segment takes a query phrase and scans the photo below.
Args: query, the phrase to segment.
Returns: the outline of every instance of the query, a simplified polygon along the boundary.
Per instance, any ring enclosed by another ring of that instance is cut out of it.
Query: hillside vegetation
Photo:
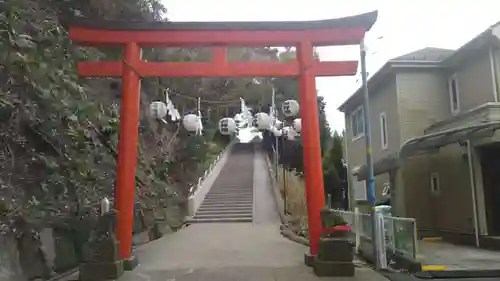
[[[59,18],[77,16],[96,19],[165,20],[166,8],[154,0],[99,1],[67,0],[9,0],[1,4],[0,25],[0,112],[2,152],[0,182],[0,210],[36,217],[72,216],[86,208],[95,206],[103,196],[112,197],[115,174],[121,88],[119,79],[80,79],[75,70],[75,61],[120,59],[122,50],[85,48],[75,47],[68,38],[67,31],[59,22]],[[239,108],[239,97],[248,97],[248,102],[254,104],[271,89],[268,83],[258,83],[253,79],[172,79],[142,79],[140,135],[137,178],[138,203],[145,208],[163,202],[147,202],[164,199],[171,195],[185,195],[189,185],[197,177],[194,172],[212,154],[216,154],[228,140],[217,134],[216,125],[220,117],[236,113]],[[190,136],[176,121],[166,125],[147,117],[147,109],[151,101],[163,100],[166,87],[173,90],[171,98],[181,113],[195,112],[197,96],[202,98],[202,109],[206,131],[203,137]],[[144,59],[152,61],[177,61],[206,60],[208,55],[205,49],[165,49],[144,49]],[[276,52],[266,49],[230,49],[230,60],[276,59]]]
[[[159,0],[127,0],[113,1],[91,0],[0,0],[0,149],[0,266],[0,278],[4,269],[15,270],[14,259],[20,259],[22,273],[29,278],[48,278],[53,270],[61,272],[76,266],[81,258],[81,246],[87,239],[101,199],[106,197],[112,200],[114,191],[117,149],[119,135],[121,84],[120,78],[85,79],[78,76],[75,68],[76,62],[84,60],[119,60],[123,56],[120,48],[97,49],[77,47],[69,40],[67,30],[61,23],[62,18],[80,17],[111,20],[168,21],[168,11]],[[184,204],[190,187],[204,171],[211,159],[223,149],[230,139],[218,134],[217,123],[222,116],[233,116],[240,110],[239,98],[243,97],[251,108],[268,111],[273,86],[279,90],[278,103],[290,98],[298,100],[296,79],[229,78],[208,78],[186,79],[157,78],[142,80],[141,107],[136,182],[136,215],[134,233],[149,231],[159,218],[173,230],[183,224]],[[189,135],[178,122],[163,123],[148,117],[148,107],[153,100],[164,100],[166,88],[170,89],[170,97],[181,114],[194,113],[196,109],[196,98],[201,98],[201,108],[205,130],[203,136]],[[143,58],[149,61],[203,61],[209,59],[210,53],[205,48],[157,48],[143,50]],[[231,48],[227,57],[233,61],[276,61],[280,59],[276,50],[268,48]],[[39,242],[39,234],[46,228],[52,229],[56,243],[55,264],[49,269]],[[321,115],[322,126],[327,128],[323,109]],[[329,128],[322,135],[329,136]]]

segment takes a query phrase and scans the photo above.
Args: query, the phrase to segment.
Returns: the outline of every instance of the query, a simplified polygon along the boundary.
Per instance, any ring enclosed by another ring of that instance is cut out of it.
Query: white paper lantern
[[[199,125],[198,116],[194,114],[188,114],[183,117],[183,125],[186,130],[190,132],[196,132],[200,129]]]
[[[292,128],[298,133],[302,132],[301,131],[301,118],[297,118],[293,120]]]
[[[274,127],[275,127],[279,130],[283,129],[283,122],[279,120],[275,120]]]
[[[232,118],[221,118],[219,122],[219,130],[221,134],[226,135],[230,135],[236,132],[236,123],[234,119]]]
[[[151,103],[149,109],[151,118],[152,117],[158,119],[163,119],[167,114],[167,105],[163,102],[159,101],[155,101]]]
[[[233,120],[235,121],[236,127],[240,128],[241,126],[242,128],[243,122],[243,115],[239,113],[235,115]]]
[[[269,129],[271,125],[273,120],[272,119],[268,114],[263,112],[260,112],[255,115],[256,123],[257,128],[261,130],[265,130]]]
[[[300,109],[299,104],[296,100],[286,100],[282,105],[282,110],[284,114],[288,117],[296,116],[299,112]]]
[[[282,130],[284,136],[287,137],[289,133],[292,129],[290,126],[285,126]]]
[[[283,128],[283,133],[285,137],[289,140],[295,140],[296,134],[296,133],[292,127],[291,126],[287,126]]]
[[[275,137],[279,137],[283,135],[282,134],[281,130],[280,130],[275,127],[271,127],[270,131],[272,132]]]

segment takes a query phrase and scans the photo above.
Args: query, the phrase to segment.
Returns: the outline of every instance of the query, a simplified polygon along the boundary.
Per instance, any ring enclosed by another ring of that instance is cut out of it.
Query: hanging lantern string
[[[239,100],[231,100],[217,101],[205,100],[201,100],[202,103],[213,104],[223,104],[224,106],[228,106],[231,104],[238,103],[241,101]],[[186,96],[185,94],[174,91],[170,89],[169,90],[169,94],[183,98],[192,100],[197,101],[197,98],[195,97]],[[133,65],[131,65],[128,61],[124,60],[123,59],[124,64],[135,72],[139,77],[144,78]],[[299,75],[292,78],[294,80],[298,80],[299,77],[301,73],[305,71],[309,68],[315,63],[313,62],[308,65],[300,69]],[[161,83],[157,81],[156,83],[158,87],[162,87]]]
[[[211,104],[224,104],[224,106],[228,106],[231,104],[236,103],[241,101],[237,100],[217,101],[204,100],[201,100],[201,102]],[[298,80],[301,74],[306,71],[316,63],[316,60],[314,60],[305,66],[300,69],[299,70],[299,74],[296,76],[291,79],[293,80]],[[170,93],[171,94],[187,99],[197,101],[197,98],[191,97],[184,94],[173,91],[169,89]],[[123,60],[124,64],[135,72],[139,77],[144,78],[138,71],[134,66],[124,59]],[[157,82],[157,86],[161,86],[161,85],[158,80]],[[274,86],[273,88],[273,93],[274,91]]]
[[[184,94],[176,92],[174,92],[171,90],[169,90],[171,95],[180,97],[182,98],[191,100],[196,101],[198,102],[198,98],[200,103],[213,104],[222,104],[226,106],[228,106],[231,104],[239,103],[241,101],[239,100],[231,100],[217,101],[205,100],[200,98],[188,96]]]
[[[201,112],[201,98],[198,97],[197,100],[197,129],[196,134],[198,135],[202,135],[202,129],[203,131],[202,125],[203,127],[201,120],[202,119]]]
[[[197,108],[198,116],[201,117],[201,100],[198,96],[197,101]]]

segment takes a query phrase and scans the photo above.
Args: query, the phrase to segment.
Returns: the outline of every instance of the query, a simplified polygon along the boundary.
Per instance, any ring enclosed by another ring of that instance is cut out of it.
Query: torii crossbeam
[[[344,76],[356,74],[358,61],[320,62],[313,57],[313,46],[358,45],[377,19],[377,11],[344,18],[315,21],[289,22],[195,22],[190,23],[174,22],[146,22],[100,21],[81,19],[67,20],[70,38],[81,45],[98,47],[103,46],[122,46],[124,50],[124,57],[122,61],[79,62],[78,71],[81,76],[92,77],[122,77],[122,93],[119,149],[115,201],[118,217],[117,235],[120,242],[120,256],[124,259],[130,258],[131,250],[138,133],[140,88],[140,78],[148,77],[299,77],[303,148],[308,210],[308,223],[311,255],[317,255],[321,228],[320,209],[325,206],[319,132],[318,110],[315,77],[322,76]],[[287,62],[228,62],[226,56],[226,47],[263,47],[266,46],[295,46],[297,50],[297,61]],[[212,47],[212,60],[208,62],[148,62],[141,59],[141,47],[180,47]]]

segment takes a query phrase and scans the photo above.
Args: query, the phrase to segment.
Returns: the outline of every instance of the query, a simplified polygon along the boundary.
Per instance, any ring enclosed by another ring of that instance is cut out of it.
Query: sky
[[[349,16],[375,10],[379,10],[379,17],[373,28],[366,35],[365,41],[367,48],[367,68],[370,75],[374,73],[389,59],[426,47],[457,49],[475,36],[500,20],[500,1],[490,0],[459,1],[443,0],[422,0],[418,1],[406,0],[350,0],[346,1],[332,0],[309,0],[305,1],[279,0],[253,0],[249,1],[235,0],[162,0],[168,10],[167,17],[172,21],[268,21],[317,20]],[[350,77],[329,77],[316,79],[316,85],[320,95],[325,97],[327,118],[332,129],[342,131],[345,126],[344,115],[336,109],[361,86],[359,75]],[[338,60],[350,60],[359,58],[359,47],[348,46],[346,47],[322,47],[318,49],[321,60],[325,61]]]

